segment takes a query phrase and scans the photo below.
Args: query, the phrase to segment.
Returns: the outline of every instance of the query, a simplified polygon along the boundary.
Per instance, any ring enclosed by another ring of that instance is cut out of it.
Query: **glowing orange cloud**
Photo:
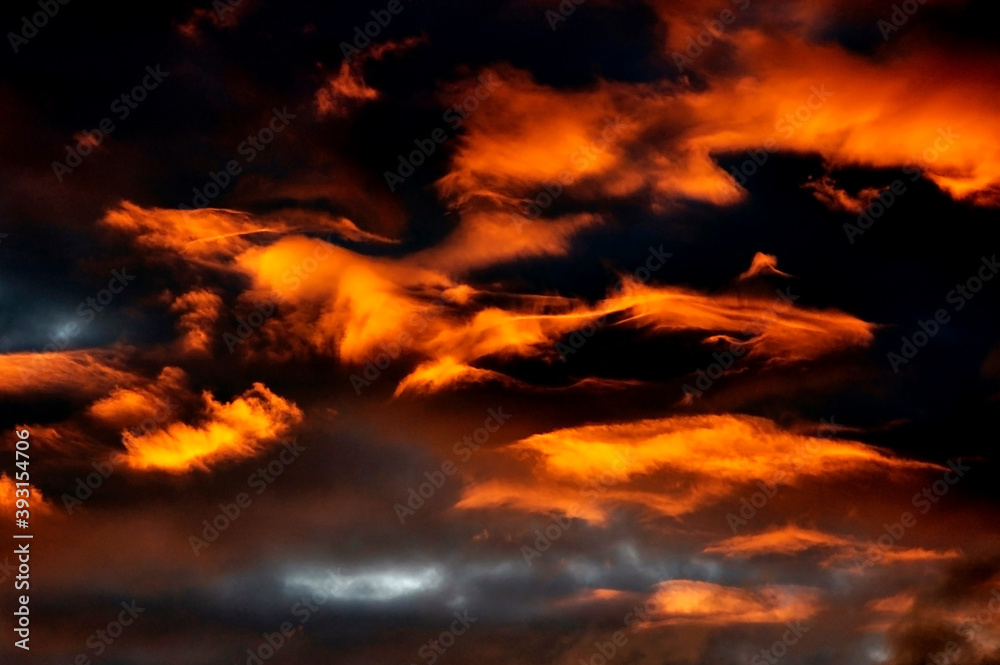
[[[604,524],[606,519],[606,511],[603,507],[583,500],[578,488],[569,488],[558,485],[543,486],[537,484],[495,480],[476,483],[467,490],[459,502],[454,505],[457,510],[472,510],[501,508],[527,512],[545,513],[556,511],[570,517],[582,519],[595,524]]]
[[[170,311],[179,315],[177,327],[182,334],[179,344],[182,350],[189,354],[208,355],[213,345],[212,327],[220,316],[223,303],[220,296],[205,289],[197,289],[178,296],[170,305]]]
[[[520,213],[516,214],[491,205],[479,202],[466,206],[461,215],[461,223],[450,235],[437,245],[416,254],[411,258],[415,264],[447,271],[454,276],[472,270],[510,262],[518,259],[568,255],[570,248],[570,241],[579,231],[601,225],[601,218],[591,214],[577,214],[544,221],[533,220]]]
[[[411,37],[403,40],[383,42],[363,51],[350,60],[344,60],[336,76],[328,77],[325,85],[316,92],[315,99],[317,113],[320,117],[331,116],[345,116],[362,104],[379,98],[379,92],[365,83],[363,74],[365,62],[371,59],[380,60],[390,53],[407,50],[425,42],[423,37]]]
[[[744,557],[768,554],[777,554],[790,555],[818,548],[841,548],[852,544],[852,540],[812,529],[806,529],[793,525],[782,527],[776,527],[761,533],[737,536],[705,548],[705,553],[721,553],[728,557]]]
[[[102,221],[104,225],[124,231],[134,236],[136,242],[140,247],[170,250],[177,253],[204,259],[221,258],[230,256],[249,247],[252,243],[245,237],[254,234],[279,234],[289,232],[289,228],[282,225],[267,226],[258,222],[248,213],[220,209],[174,210],[151,208],[147,209],[128,202],[122,202],[119,207],[108,211]]]
[[[408,392],[428,393],[460,385],[485,381],[513,382],[493,370],[478,369],[474,364],[485,358],[555,358],[555,343],[580,327],[610,315],[622,315],[618,325],[651,328],[664,334],[700,332],[707,343],[726,338],[773,362],[795,362],[812,359],[840,349],[870,344],[875,326],[842,312],[804,309],[771,297],[703,294],[679,287],[643,285],[630,277],[623,281],[621,290],[592,306],[575,300],[557,297],[507,295],[505,307],[480,305],[475,290],[452,281],[443,271],[420,267],[429,254],[416,254],[413,261],[372,258],[302,237],[289,237],[265,248],[252,248],[237,258],[237,265],[255,280],[255,287],[244,296],[250,301],[276,297],[283,305],[281,319],[267,324],[281,327],[314,352],[332,354],[349,363],[362,363],[387,349],[397,356],[404,351],[426,360],[398,386],[397,394]],[[760,255],[749,273],[778,273],[774,258]],[[434,300],[448,305],[438,308],[430,306]]]
[[[339,73],[334,77],[330,77],[324,87],[316,92],[316,101],[318,116],[346,116],[354,106],[364,102],[373,100],[379,97],[378,91],[368,86],[364,81],[363,76],[358,67],[345,60],[341,65]]]
[[[708,343],[744,344],[752,354],[772,362],[800,362],[845,348],[868,345],[875,326],[842,312],[810,310],[769,297],[700,293],[681,287],[651,285],[626,277],[618,290],[594,305],[559,296],[502,294],[500,301],[457,280],[456,275],[476,267],[531,256],[567,254],[570,235],[598,221],[590,215],[526,222],[508,243],[503,239],[510,215],[480,210],[482,203],[471,204],[456,232],[436,247],[401,258],[374,257],[290,232],[310,221],[294,214],[263,222],[251,216],[220,210],[184,212],[142,209],[127,203],[108,213],[105,223],[132,232],[140,245],[204,260],[214,266],[244,273],[252,283],[241,299],[250,307],[262,301],[281,306],[279,314],[267,317],[257,341],[246,347],[249,354],[261,344],[282,339],[280,352],[271,344],[267,353],[301,356],[315,354],[335,356],[349,365],[363,365],[381,352],[420,363],[397,387],[397,393],[428,393],[486,381],[516,385],[499,370],[476,366],[485,359],[539,358],[554,362],[556,342],[582,327],[613,315],[619,326],[641,328],[665,335],[696,332]],[[188,354],[206,353],[222,306],[218,294],[199,288],[177,298],[169,306],[180,317],[181,349]],[[779,274],[776,257],[758,253],[742,278]],[[181,224],[190,213],[198,216],[197,224]],[[329,225],[343,221],[322,218],[317,223]]]
[[[759,252],[757,252],[752,259],[751,265],[749,269],[739,275],[738,279],[742,280],[757,276],[767,275],[789,277],[791,276],[777,269],[777,257]]]
[[[883,566],[895,563],[917,563],[932,562],[956,559],[962,557],[962,552],[957,549],[937,550],[920,547],[902,548],[895,548],[884,552],[880,551],[878,558],[869,558],[866,553],[872,548],[858,543],[854,550],[832,557],[823,563],[825,567],[843,567],[856,575],[863,575],[864,569],[858,563],[857,557],[860,557],[866,561],[868,566]]]
[[[705,548],[706,553],[724,554],[727,558],[738,557],[746,558],[765,555],[794,555],[813,550],[831,550],[835,551],[822,563],[825,568],[857,564],[857,557],[869,561],[871,565],[885,565],[898,562],[922,562],[948,560],[959,557],[961,552],[954,550],[930,550],[919,547],[903,548],[897,547],[885,552],[880,552],[877,559],[869,559],[867,553],[870,545],[856,538],[839,536],[812,529],[807,529],[792,525],[770,528],[760,533],[736,536]],[[861,570],[855,566],[854,572]]]
[[[807,619],[816,614],[823,607],[819,589],[789,585],[782,586],[776,585],[747,589],[691,580],[670,580],[658,584],[651,600],[656,606],[653,618],[646,626],[688,624],[705,624],[719,626],[738,624],[775,623]]]
[[[677,287],[657,287],[644,285],[630,279],[626,281],[621,294],[610,301],[609,308],[631,311],[634,324],[651,324],[664,331],[698,330],[713,334],[713,340],[723,339],[732,343],[743,343],[753,351],[776,361],[793,362],[815,358],[841,348],[868,345],[873,339],[874,325],[835,310],[821,311],[794,307],[777,297],[768,299],[727,295],[707,296]]]
[[[915,175],[919,170],[954,197],[986,205],[997,205],[1000,188],[1000,124],[982,121],[991,116],[992,98],[981,80],[989,75],[975,54],[944,53],[933,47],[902,49],[878,60],[851,52],[828,39],[816,44],[792,28],[796,20],[776,11],[768,16],[774,26],[750,20],[720,38],[736,66],[709,67],[708,87],[666,82],[635,84],[601,81],[584,90],[564,91],[535,83],[524,72],[501,70],[505,86],[466,122],[467,130],[452,157],[452,169],[438,184],[443,196],[460,208],[473,199],[487,201],[511,214],[522,211],[565,171],[568,196],[577,199],[629,197],[639,192],[653,193],[653,210],[664,211],[686,198],[729,205],[745,197],[744,178],[725,172],[715,161],[719,154],[755,152],[761,160],[776,151],[822,154],[831,168],[855,165],[886,168],[909,166]],[[587,149],[601,138],[601,122],[618,117],[616,136],[600,143],[601,149]],[[688,20],[703,15],[704,6],[687,15]],[[926,71],[935,71],[934,83],[927,83]],[[709,66],[714,60],[706,57],[695,64]],[[847,198],[836,205],[856,206]],[[687,37],[671,27],[668,34]]]
[[[127,431],[123,436],[123,442],[128,451],[126,460],[133,468],[146,470],[158,469],[176,473],[196,468],[207,469],[210,463],[255,455],[266,445],[276,442],[302,420],[303,414],[294,404],[276,395],[258,382],[252,388],[229,403],[219,403],[207,392],[203,394],[205,418],[203,423],[194,426],[176,422],[149,434],[137,436]]]
[[[280,213],[259,217],[241,211],[211,208],[181,210],[143,207],[124,201],[104,215],[101,224],[133,236],[135,243],[142,249],[167,251],[187,258],[215,264],[227,260],[255,246],[273,242],[275,238],[304,231],[326,232],[349,240],[387,242],[383,237],[364,232],[347,219],[319,213],[306,216],[298,212]]]
[[[523,314],[494,308],[482,310],[460,324],[441,322],[433,337],[424,336],[419,348],[440,360],[421,366],[418,374],[405,379],[398,392],[409,390],[428,392],[453,384],[456,379],[478,381],[491,378],[489,374],[474,370],[470,363],[488,356],[551,357],[556,340],[588,323],[612,314],[624,314],[622,326],[651,327],[666,334],[683,331],[703,332],[706,342],[726,339],[731,343],[744,344],[753,352],[775,362],[795,362],[812,359],[843,348],[868,345],[872,340],[875,326],[845,313],[804,309],[779,299],[730,295],[707,295],[677,287],[644,285],[631,278],[625,278],[620,292],[591,307],[565,300],[550,301],[552,305],[542,310],[538,301],[526,300]],[[744,276],[766,273],[779,275],[774,257],[758,254],[752,267]]]
[[[506,447],[505,454],[531,461],[535,476],[531,480],[499,479],[468,485],[458,508],[497,506],[542,513],[555,510],[601,523],[612,506],[623,504],[640,505],[653,512],[678,517],[716,502],[756,479],[770,479],[778,468],[785,471],[789,484],[798,484],[808,477],[856,476],[875,472],[893,477],[939,467],[928,463],[900,458],[870,446],[846,440],[812,437],[785,431],[766,419],[731,415],[705,415],[569,428],[532,436]],[[804,547],[803,539],[828,540],[832,537],[791,530],[770,536],[732,541],[724,546],[726,551]],[[597,485],[601,491],[587,491]]]
[[[915,595],[911,592],[902,592],[892,596],[873,600],[866,604],[866,608],[874,612],[893,614],[902,614],[910,610],[916,599]]]
[[[394,394],[398,396],[408,392],[423,394],[428,394],[459,387],[492,382],[511,385],[517,383],[500,372],[475,368],[458,362],[453,357],[445,357],[439,360],[425,362],[418,366],[399,383]]]
[[[52,510],[40,490],[31,485],[24,488],[18,488],[16,481],[5,473],[0,473],[0,509],[13,518],[15,509],[17,509],[17,499],[29,499],[29,520],[31,515],[46,514],[51,514]],[[25,488],[29,491],[27,497],[24,492]],[[16,493],[21,489],[21,494]]]
[[[248,298],[276,297],[291,306],[283,321],[314,349],[337,355],[345,361],[363,363],[379,344],[394,343],[403,332],[411,331],[415,335],[430,302],[421,297],[425,294],[440,295],[454,285],[445,277],[432,271],[413,269],[397,261],[367,257],[322,242],[299,237],[289,237],[268,247],[250,250],[238,257],[238,265],[255,279],[255,287],[247,294]]]
[[[175,367],[165,367],[155,381],[127,388],[117,386],[106,396],[93,403],[88,410],[90,415],[115,427],[123,428],[136,426],[149,417],[161,421],[169,419],[171,411],[172,397],[185,392],[186,376],[183,370]]]
[[[137,376],[121,368],[122,363],[120,349],[91,351],[83,350],[43,352],[23,352],[0,355],[0,394],[35,395],[45,393],[91,396],[104,393],[117,385],[126,385],[142,380]]]
[[[509,68],[485,73],[502,81],[502,85],[465,122],[466,133],[458,140],[458,147],[452,159],[453,169],[437,185],[445,197],[460,204],[468,202],[471,197],[523,196],[547,181],[559,183],[561,173],[566,172],[564,184],[613,168],[621,162],[621,136],[629,132],[613,111],[611,95],[600,91],[593,93],[558,92],[534,84],[526,74]]]

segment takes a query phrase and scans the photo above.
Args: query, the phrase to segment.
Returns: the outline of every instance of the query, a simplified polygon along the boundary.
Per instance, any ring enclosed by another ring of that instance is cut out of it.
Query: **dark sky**
[[[271,3],[254,0],[116,6],[42,0],[5,6],[0,81],[0,494],[5,536],[31,532],[30,587],[15,588],[16,540],[1,552],[3,664],[330,663],[710,665],[736,663],[916,665],[947,656],[949,665],[1000,663],[1000,545],[995,442],[1000,413],[1000,225],[1000,126],[995,115],[1000,63],[990,3],[721,0]],[[15,645],[20,594],[30,595],[30,651]],[[16,525],[17,480],[29,478],[30,528]],[[30,478],[16,464],[17,431],[29,431]]]

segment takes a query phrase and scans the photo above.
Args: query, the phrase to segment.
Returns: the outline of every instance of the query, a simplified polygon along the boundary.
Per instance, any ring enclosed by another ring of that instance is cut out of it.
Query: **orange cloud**
[[[464,207],[458,227],[439,244],[415,254],[411,259],[415,264],[448,272],[453,275],[461,274],[473,269],[479,269],[526,258],[553,257],[569,255],[571,239],[580,231],[601,225],[602,220],[594,214],[574,214],[550,220],[533,220],[520,213],[516,214],[490,204],[478,202]]]
[[[892,596],[873,600],[866,604],[866,608],[874,612],[892,614],[902,614],[910,610],[916,599],[915,595],[911,592],[902,592]]]
[[[408,392],[423,394],[427,394],[460,387],[492,382],[510,385],[517,383],[505,375],[495,371],[475,368],[458,362],[451,356],[437,360],[425,362],[418,366],[399,383],[394,394],[398,396]]]
[[[625,282],[622,294],[610,300],[609,308],[630,311],[635,325],[651,324],[662,331],[698,330],[713,334],[713,338],[744,344],[751,350],[775,361],[792,362],[812,359],[841,348],[868,345],[873,339],[874,325],[835,310],[819,311],[795,307],[778,298],[765,299],[730,295],[705,296],[679,287],[647,286],[630,279]]]
[[[105,214],[100,224],[131,235],[139,248],[168,251],[174,254],[214,264],[225,261],[256,246],[266,244],[279,237],[307,231],[328,233],[353,241],[392,242],[380,236],[362,231],[351,220],[322,213],[306,215],[296,211],[275,213],[267,216],[257,216],[241,211],[211,208],[184,210],[156,208],[144,208],[124,200]]]
[[[176,422],[148,434],[138,436],[128,431],[123,436],[123,442],[127,450],[127,461],[131,467],[145,470],[158,469],[176,473],[198,468],[207,470],[209,464],[229,459],[248,457],[257,454],[265,445],[277,442],[302,420],[303,414],[294,404],[276,395],[260,383],[255,383],[252,388],[229,403],[218,403],[208,392],[204,392],[204,421],[196,426]]]
[[[521,196],[538,194],[542,184],[553,183],[564,185],[622,165],[621,137],[633,133],[614,111],[614,100],[611,92],[603,89],[581,93],[556,91],[533,83],[525,73],[507,68],[485,73],[503,82],[486,103],[482,104],[464,123],[466,131],[458,140],[458,146],[452,158],[452,171],[438,182],[439,191],[448,199],[462,205],[475,197],[515,201]]]
[[[782,430],[769,420],[747,416],[704,415],[568,428],[531,436],[508,446],[503,454],[530,461],[534,476],[531,480],[499,479],[468,485],[458,508],[500,506],[540,513],[556,510],[601,523],[613,505],[634,504],[657,513],[677,517],[718,502],[754,480],[768,480],[779,469],[785,471],[788,484],[797,484],[810,477],[856,476],[875,472],[895,477],[938,467],[931,464],[897,457],[871,446],[845,440],[807,436]],[[807,545],[809,537],[821,541],[830,537],[791,530],[769,536],[735,540],[727,544],[728,551],[742,550],[747,553],[767,547],[790,550]]]
[[[335,355],[348,362],[363,363],[379,344],[396,343],[401,333],[416,334],[419,327],[428,325],[421,319],[431,303],[427,295],[440,295],[453,285],[446,277],[428,270],[413,269],[398,261],[368,257],[319,241],[290,236],[268,247],[250,250],[238,257],[237,264],[255,280],[254,288],[246,295],[250,298],[274,297],[290,306],[283,314],[283,323],[315,350]]]
[[[369,59],[380,60],[390,53],[404,51],[426,42],[424,37],[411,37],[400,41],[383,42],[363,51],[352,59],[343,61],[337,75],[328,77],[324,85],[315,94],[317,113],[320,117],[333,116],[345,116],[362,104],[380,98],[379,92],[364,82],[364,65]]]
[[[707,343],[725,339],[773,362],[795,362],[812,359],[840,349],[870,344],[875,326],[842,312],[810,310],[779,299],[721,294],[710,296],[679,287],[645,285],[627,277],[619,292],[591,306],[577,300],[554,296],[504,295],[504,305],[484,306],[474,288],[452,281],[446,271],[428,267],[445,261],[428,261],[429,252],[398,260],[368,257],[315,240],[292,236],[266,247],[253,247],[236,258],[236,265],[254,280],[254,287],[243,296],[250,302],[270,298],[282,303],[282,315],[266,324],[282,330],[288,347],[298,341],[313,352],[335,355],[347,363],[362,364],[381,352],[397,357],[404,351],[423,361],[397,388],[397,392],[432,392],[460,385],[485,381],[514,382],[496,371],[475,367],[483,358],[555,358],[555,344],[564,336],[603,317],[619,316],[619,326],[649,329],[665,334],[699,332]],[[776,272],[776,260],[760,254],[752,273]]]
[[[826,567],[845,566],[858,563],[857,557],[869,561],[871,565],[885,565],[897,562],[918,562],[948,560],[962,556],[958,550],[929,550],[921,547],[897,548],[884,552],[880,552],[877,560],[868,558],[869,544],[855,538],[838,536],[813,529],[806,529],[793,525],[772,528],[760,533],[733,537],[705,548],[704,552],[722,554],[728,557],[750,557],[766,555],[794,555],[808,551],[827,549],[835,552],[822,563]]]
[[[671,580],[659,583],[651,599],[656,605],[652,620],[646,626],[689,624],[706,624],[716,626],[740,624],[775,623],[808,619],[822,609],[821,595],[818,589],[789,585],[782,586],[774,585],[748,589],[724,586],[706,582],[683,580]]]
[[[757,252],[752,259],[750,268],[739,275],[738,279],[743,280],[758,276],[774,276],[789,277],[791,276],[777,269],[777,257],[773,255]]]
[[[957,549],[938,550],[921,547],[900,548],[896,547],[887,551],[879,550],[877,546],[862,543],[858,540],[853,547],[835,555],[826,560],[823,565],[828,568],[841,568],[859,576],[863,575],[868,567],[875,566],[884,566],[896,563],[919,563],[943,561],[961,558],[963,553]],[[878,556],[870,556],[871,552],[877,552]]]
[[[90,415],[106,423],[119,428],[134,427],[147,418],[162,421],[170,419],[172,398],[184,392],[187,379],[185,372],[177,367],[165,367],[154,382],[127,388],[117,386],[106,396],[93,403],[88,410]]]
[[[204,260],[224,258],[249,248],[252,244],[247,237],[256,234],[280,234],[289,232],[289,228],[280,224],[270,226],[260,223],[250,214],[236,211],[209,208],[193,210],[178,210],[141,207],[126,201],[108,212],[102,220],[103,225],[129,233],[140,247],[166,250]]]
[[[0,394],[34,395],[49,394],[91,396],[105,393],[116,385],[126,385],[142,380],[137,376],[122,368],[122,349],[103,350],[81,350],[42,352],[23,352],[0,355]]]
[[[213,343],[212,330],[221,313],[223,302],[220,296],[206,289],[197,289],[181,295],[174,299],[170,306],[170,311],[179,315],[177,327],[182,334],[179,345],[186,354],[206,355],[210,353]]]
[[[364,82],[363,75],[358,65],[358,59],[353,65],[346,60],[341,63],[341,67],[338,74],[330,77],[322,88],[317,91],[315,98],[317,112],[320,117],[329,116],[345,116],[355,107],[365,102],[378,99],[379,95],[378,91],[370,87]]]
[[[436,247],[399,258],[375,257],[296,234],[311,221],[300,213],[259,220],[251,215],[222,210],[176,211],[142,209],[127,202],[107,214],[104,223],[133,233],[139,245],[205,260],[208,264],[244,273],[252,283],[241,299],[248,304],[269,301],[280,306],[280,312],[266,319],[256,347],[281,338],[281,352],[270,347],[267,353],[301,356],[311,354],[331,355],[350,365],[362,365],[382,353],[420,363],[397,388],[397,393],[428,393],[484,381],[517,384],[499,370],[477,366],[486,359],[538,358],[553,362],[557,342],[582,327],[615,316],[617,326],[662,334],[697,333],[708,343],[724,341],[745,346],[753,354],[773,362],[800,362],[845,348],[868,345],[875,326],[842,312],[810,310],[773,298],[727,294],[703,294],[682,287],[647,285],[627,276],[618,291],[595,304],[557,296],[492,293],[458,282],[454,275],[499,261],[569,253],[569,236],[599,221],[589,215],[526,222],[508,243],[504,239],[511,217],[505,213],[483,211],[481,203],[471,204],[456,232]],[[169,307],[180,316],[181,349],[189,354],[205,353],[212,345],[212,328],[220,315],[221,299],[208,289],[196,289],[177,298]],[[761,275],[782,275],[773,256],[758,253],[743,278]],[[361,232],[348,221],[319,216],[315,223],[340,233]],[[188,224],[185,215],[196,215],[195,224]]]
[[[501,508],[529,512],[545,513],[556,511],[574,518],[582,519],[595,524],[604,524],[607,516],[605,508],[582,500],[578,487],[575,492],[559,485],[542,486],[544,485],[497,480],[488,480],[476,483],[466,491],[461,499],[454,507],[459,510],[472,510]]]
[[[841,548],[852,544],[852,540],[812,529],[806,529],[793,525],[782,527],[776,527],[761,533],[734,537],[705,548],[705,553],[719,553],[729,557],[745,557],[769,554],[791,555],[814,549],[831,548]]]
[[[37,488],[30,484],[25,487],[19,487],[15,480],[5,473],[0,473],[0,509],[13,520],[15,514],[14,511],[18,509],[17,504],[17,499],[24,499],[28,500],[29,523],[32,516],[51,514],[52,510],[42,493]]]
[[[761,10],[773,24],[747,21],[720,38],[719,49],[730,54],[724,66],[709,66],[707,86],[693,87],[687,81],[632,84],[599,80],[588,88],[567,91],[537,84],[525,73],[509,69],[498,72],[505,85],[465,123],[466,131],[452,157],[451,170],[437,185],[444,198],[460,208],[471,200],[489,201],[509,214],[523,211],[546,185],[562,182],[570,198],[585,200],[627,197],[642,191],[652,193],[652,209],[663,212],[686,198],[728,205],[744,198],[745,190],[714,161],[719,154],[752,151],[763,161],[774,150],[822,155],[830,168],[857,166],[918,169],[955,198],[985,205],[1000,204],[1000,124],[981,121],[991,115],[992,100],[981,80],[989,75],[976,54],[944,53],[932,46],[894,51],[879,59],[852,53],[833,41],[813,42],[793,28],[797,18],[783,11]],[[602,122],[616,117],[616,137],[602,137]],[[712,19],[711,12],[701,5],[685,17]],[[836,203],[855,208],[850,198],[834,197]],[[694,35],[705,29],[700,20],[690,26]],[[697,67],[715,62],[707,57],[696,61]],[[672,25],[669,34],[688,39]],[[935,71],[934,81],[928,85],[926,71]],[[808,15],[807,6],[799,2],[798,9]],[[677,20],[671,10],[666,20]]]

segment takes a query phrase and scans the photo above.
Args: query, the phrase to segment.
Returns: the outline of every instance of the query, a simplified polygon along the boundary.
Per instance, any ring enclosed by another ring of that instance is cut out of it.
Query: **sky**
[[[284,2],[226,0],[106,6],[59,0],[18,1],[4,6],[0,90],[0,505],[1,663],[21,664],[670,665],[990,665],[1000,662],[1000,513],[995,445],[1000,414],[1000,120],[1000,54],[990,2],[967,0],[552,0]]]

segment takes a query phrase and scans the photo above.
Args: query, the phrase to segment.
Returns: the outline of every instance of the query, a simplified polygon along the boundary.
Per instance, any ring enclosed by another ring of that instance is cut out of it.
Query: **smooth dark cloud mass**
[[[1000,415],[1000,122],[996,118],[1000,57],[989,3],[967,0],[885,2],[716,0],[277,3],[255,0],[115,6],[44,0],[5,6],[0,81],[0,508],[2,512],[0,659],[4,664],[354,664],[695,665],[736,664],[987,665],[1000,662],[1000,542],[995,443]]]

